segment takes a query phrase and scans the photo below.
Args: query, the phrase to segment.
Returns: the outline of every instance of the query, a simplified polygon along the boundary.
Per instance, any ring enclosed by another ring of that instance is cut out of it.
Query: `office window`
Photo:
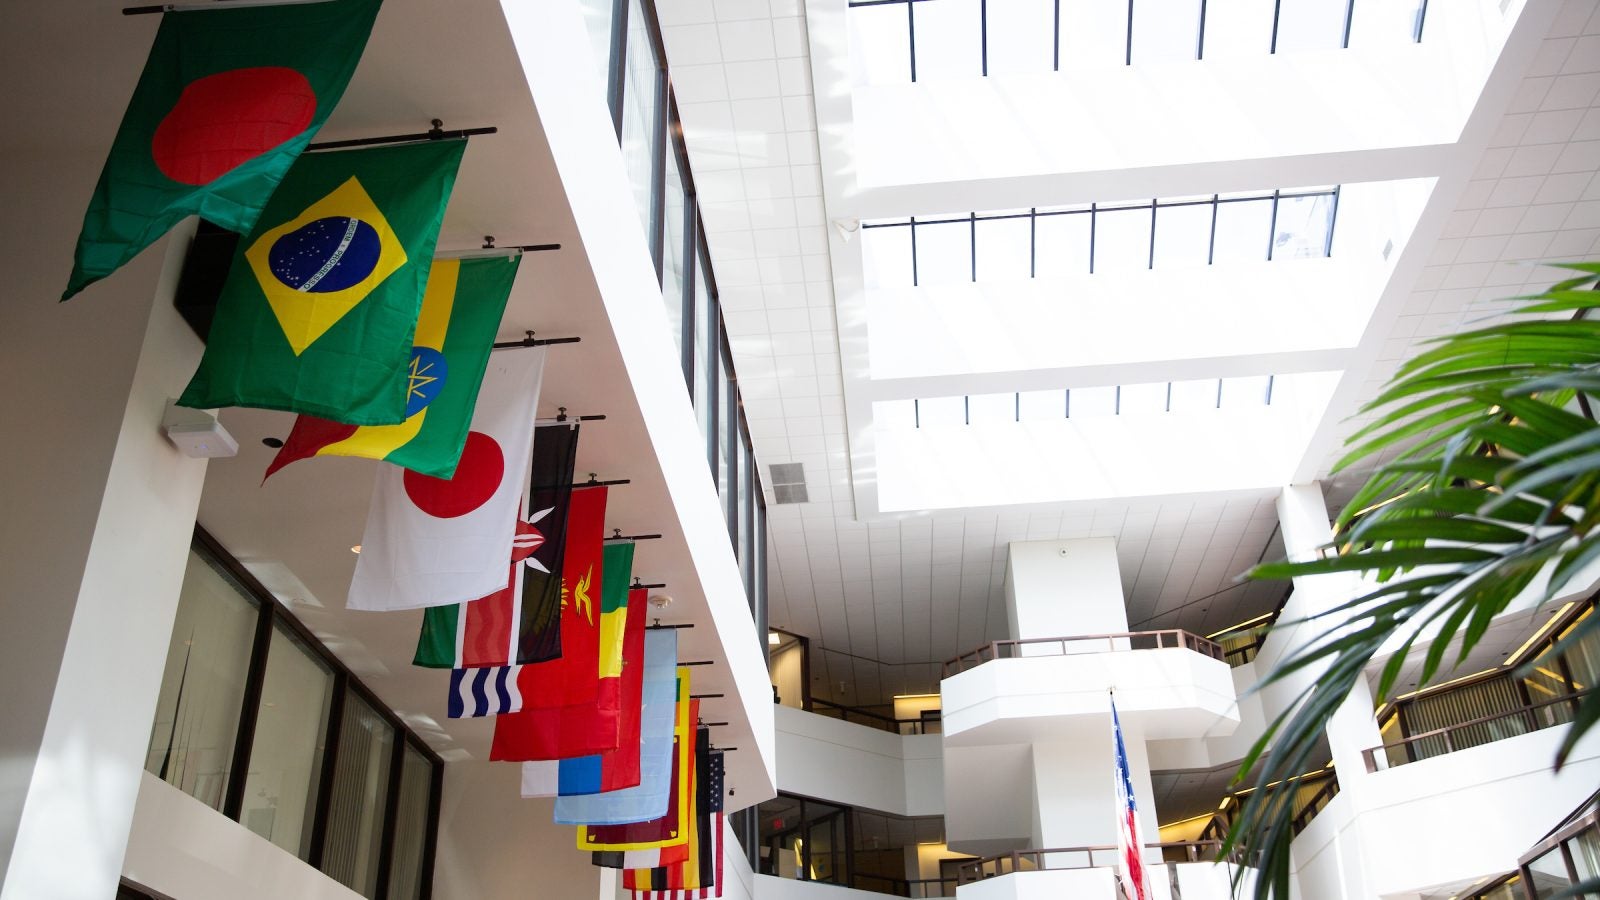
[[[734,493],[733,476],[736,472],[737,463],[727,439],[729,421],[735,408],[733,385],[727,351],[724,347],[716,356],[717,415],[714,427],[713,439],[716,445],[717,467],[717,484],[724,511],[730,509],[730,499]]]
[[[322,871],[366,897],[374,897],[378,875],[380,850],[395,732],[388,722],[354,691],[346,690],[335,758],[322,861]]]
[[[660,264],[660,220],[656,198],[657,194],[656,165],[662,150],[663,117],[660,97],[663,74],[648,32],[648,21],[640,0],[629,0],[620,140],[625,164],[646,237],[656,263]]]
[[[740,458],[738,443],[738,414],[737,392],[730,352],[724,344],[721,356],[723,393],[719,405],[720,459],[725,461],[720,487],[730,539],[737,554],[738,548],[738,520],[740,467],[749,463]]]
[[[695,295],[697,299],[695,311],[693,361],[693,403],[701,433],[705,437],[708,463],[716,475],[715,412],[718,379],[716,363],[720,356],[717,350],[717,327],[720,320],[719,304],[711,293],[706,278],[706,255],[703,249],[695,255]]]
[[[423,862],[427,854],[428,829],[433,776],[433,767],[423,754],[408,744],[405,748],[402,760],[399,793],[396,802],[393,858],[387,895],[388,900],[421,900],[423,885]]]
[[[607,86],[609,78],[614,8],[613,0],[578,0],[578,5],[584,20],[596,69],[603,89]]]
[[[240,819],[244,826],[304,860],[309,857],[315,794],[319,785],[328,708],[332,696],[334,677],[332,671],[284,625],[276,624],[272,633]]]
[[[755,600],[754,581],[755,556],[754,545],[754,487],[753,458],[749,435],[742,423],[736,423],[738,432],[736,443],[738,448],[740,497],[738,504],[738,530],[736,552],[744,582],[748,601],[753,609]]]
[[[680,157],[675,148],[667,156],[663,223],[664,233],[663,246],[662,289],[672,344],[678,351],[681,359],[683,344],[682,323],[687,298],[686,291],[691,285],[691,275],[685,268],[692,246],[685,235],[688,230],[686,219],[689,201],[685,193],[685,181]]]
[[[246,684],[251,649],[260,613],[257,603],[219,565],[191,550],[184,579],[146,761],[147,770],[214,809],[222,810]]]

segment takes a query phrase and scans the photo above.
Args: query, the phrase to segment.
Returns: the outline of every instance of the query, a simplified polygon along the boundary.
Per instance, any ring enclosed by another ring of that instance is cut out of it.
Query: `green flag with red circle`
[[[73,270],[63,300],[113,273],[185,217],[197,214],[226,229],[248,234],[279,182],[336,106],[362,54],[381,0],[323,0],[312,2],[166,12],[94,192],[77,245]]]

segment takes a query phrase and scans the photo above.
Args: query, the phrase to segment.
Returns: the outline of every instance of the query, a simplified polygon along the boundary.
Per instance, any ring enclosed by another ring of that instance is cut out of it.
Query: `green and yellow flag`
[[[177,403],[192,407],[246,406],[299,412],[351,425],[399,425],[407,419],[413,340],[442,219],[466,142],[452,139],[303,156],[294,164],[251,232],[241,241],[223,289],[200,368]]]
[[[482,258],[435,260],[427,284],[408,369],[403,376],[407,384],[407,419],[399,425],[353,426],[305,414],[297,418],[282,448],[267,469],[265,478],[289,463],[321,454],[376,458],[435,478],[452,478],[463,449],[490,352],[520,261],[520,254]]]
[[[63,301],[115,271],[186,216],[197,214],[231,231],[248,232],[292,164],[336,106],[362,54],[381,0],[329,0],[318,3],[249,6],[220,4],[211,9],[166,12],[95,189],[77,245],[74,266]]]

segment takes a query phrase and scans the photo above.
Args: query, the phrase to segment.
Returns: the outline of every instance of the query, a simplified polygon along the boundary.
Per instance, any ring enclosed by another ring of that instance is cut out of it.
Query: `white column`
[[[1056,541],[1014,542],[1009,547],[1007,576],[1005,582],[1008,620],[1012,637],[1020,639],[1125,632],[1129,629],[1114,541],[1111,537]]]
[[[0,309],[0,424],[6,437],[1,479],[0,584],[5,626],[0,629],[0,683],[6,684],[0,743],[0,898],[102,899],[113,894],[122,867],[206,463],[179,455],[159,429],[167,399],[179,394],[198,361],[200,343],[171,307],[177,275],[189,227],[65,305],[57,302],[69,270],[71,249],[100,161],[65,148],[44,157],[17,152],[0,156],[0,189],[15,214],[0,218],[0,247],[6,248],[7,297]]]
[[[1382,741],[1373,713],[1373,697],[1367,680],[1360,679],[1331,721],[1326,733],[1343,788],[1347,788],[1366,770],[1361,751],[1380,745]],[[1332,527],[1320,483],[1286,486],[1277,503],[1287,556],[1296,561],[1314,558],[1318,548],[1333,541]],[[1355,598],[1363,588],[1363,580],[1352,573],[1295,578],[1293,592],[1279,620],[1290,622],[1328,610]],[[1326,666],[1314,666],[1266,692],[1264,706],[1268,718],[1274,717],[1302,690],[1320,677]],[[1337,619],[1324,619],[1298,625],[1272,649],[1272,663],[1280,661],[1290,649],[1304,645],[1333,627]],[[1271,670],[1258,658],[1257,667],[1263,674]]]

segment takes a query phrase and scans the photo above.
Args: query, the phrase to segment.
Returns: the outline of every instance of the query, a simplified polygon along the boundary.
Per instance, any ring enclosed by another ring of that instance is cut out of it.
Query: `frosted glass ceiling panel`
[[[1030,219],[1024,210],[1020,216],[1013,218],[979,219],[976,224],[977,281],[998,281],[1031,278],[1030,264],[1032,233]]]
[[[991,76],[1052,71],[1054,44],[1052,33],[1054,18],[1054,0],[1003,0],[987,6],[988,72]]]
[[[972,283],[972,230],[968,221],[962,220],[953,222],[947,221],[930,224],[918,222],[915,228],[917,286],[958,283]]]
[[[1035,224],[1035,275],[1039,278],[1051,278],[1089,274],[1090,236],[1091,216],[1086,212],[1081,214],[1037,216]]]
[[[981,51],[980,0],[928,0],[913,3],[916,77],[917,82],[976,78],[982,76]]]
[[[1209,204],[1199,205],[1160,207],[1157,211],[1154,241],[1154,268],[1163,269],[1206,265],[1208,261],[1210,235],[1213,207]]]
[[[864,285],[867,289],[882,288],[895,288],[911,284],[914,276],[911,241],[911,229],[907,227],[860,228],[862,244]]]
[[[1096,213],[1094,242],[1094,273],[1102,273],[1149,269],[1151,226],[1151,209],[1145,208],[1103,211]]]
[[[1196,59],[1200,26],[1200,0],[1134,0],[1133,7],[1131,60],[1134,65],[1191,61]]]
[[[1266,260],[1271,234],[1272,201],[1268,199],[1219,203],[1218,207],[1213,255],[1215,264]]]

